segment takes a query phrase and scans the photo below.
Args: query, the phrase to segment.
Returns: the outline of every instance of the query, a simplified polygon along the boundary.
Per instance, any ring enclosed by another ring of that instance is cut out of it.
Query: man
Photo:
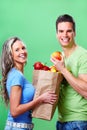
[[[64,78],[61,84],[60,88],[60,92],[58,104],[58,120],[56,126],[56,130],[87,130],[87,51],[83,48],[75,43],[75,38],[76,34],[75,29],[75,23],[72,17],[73,16],[67,15],[69,14],[65,14],[60,16],[59,16],[56,21],[56,32],[57,38],[62,48],[63,52],[63,56],[61,61],[57,60],[56,59],[51,57],[51,60],[59,71],[63,74]]]

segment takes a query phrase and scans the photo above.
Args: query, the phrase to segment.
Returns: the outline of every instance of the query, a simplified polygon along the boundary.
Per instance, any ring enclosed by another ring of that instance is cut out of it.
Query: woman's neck
[[[24,67],[23,66],[15,65],[14,67],[18,70],[22,72],[23,74]]]

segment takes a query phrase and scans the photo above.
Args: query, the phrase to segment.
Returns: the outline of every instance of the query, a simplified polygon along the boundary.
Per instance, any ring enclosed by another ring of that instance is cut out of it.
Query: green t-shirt
[[[60,117],[58,117],[61,122],[73,121],[82,120],[87,121],[87,100],[74,90],[68,83],[64,78],[61,85],[59,100],[58,103],[58,109],[59,113],[58,116]],[[79,74],[87,74],[87,50],[86,50],[83,48],[79,46],[66,60],[65,58],[65,64],[68,70],[76,77],[78,77]]]

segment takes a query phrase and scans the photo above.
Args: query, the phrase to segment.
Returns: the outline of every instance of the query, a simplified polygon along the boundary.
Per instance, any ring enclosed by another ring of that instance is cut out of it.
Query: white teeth
[[[24,55],[20,55],[21,58],[25,58],[25,56]]]
[[[70,40],[67,38],[63,38],[63,40],[62,38],[63,42],[68,42]]]

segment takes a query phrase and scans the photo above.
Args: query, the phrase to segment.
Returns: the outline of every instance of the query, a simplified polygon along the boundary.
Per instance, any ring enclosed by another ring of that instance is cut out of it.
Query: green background
[[[73,16],[76,22],[76,42],[80,45],[86,48],[87,48],[87,4],[87,0],[38,0],[0,0],[0,51],[1,53],[2,45],[6,39],[13,36],[17,36],[21,38],[27,46],[28,52],[28,62],[25,68],[25,75],[27,79],[31,82],[32,82],[32,76],[33,66],[34,62],[39,61],[44,62],[42,63],[47,63],[48,66],[52,65],[51,61],[50,63],[50,57],[51,53],[57,50],[61,50],[60,46],[56,38],[55,22],[57,17],[63,13],[67,13]],[[39,119],[33,119],[34,124],[35,122],[35,126],[34,130],[55,130],[55,124],[58,116],[57,111],[57,109],[52,120],[51,121],[47,121]],[[4,130],[5,120],[6,122],[7,113],[8,109],[0,99],[0,130]]]

